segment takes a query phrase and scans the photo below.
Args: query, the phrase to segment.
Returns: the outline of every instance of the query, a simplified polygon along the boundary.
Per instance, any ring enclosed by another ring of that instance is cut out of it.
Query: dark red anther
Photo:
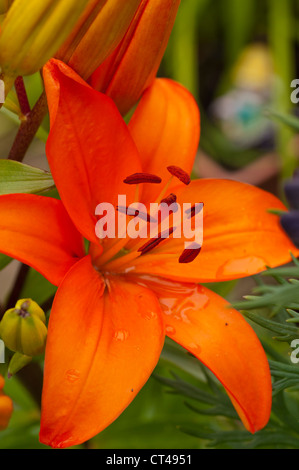
[[[146,183],[159,184],[163,181],[162,180],[161,178],[155,175],[147,173],[136,173],[127,177],[123,182],[127,184],[137,184]]]
[[[204,204],[203,203],[199,203],[195,205],[191,207],[192,208],[186,210],[185,213],[188,217],[188,219],[190,219],[192,218],[199,213],[200,213],[204,206]]]
[[[170,173],[172,175],[176,177],[183,183],[186,185],[189,185],[191,181],[191,179],[189,175],[186,171],[181,168],[177,166],[168,166],[167,169]]]
[[[169,206],[174,203],[176,203],[177,199],[177,196],[175,194],[171,193],[170,195],[163,199],[162,199],[160,203],[162,204],[163,203],[167,204]]]
[[[121,213],[125,214],[129,216],[138,217],[143,220],[147,222],[151,222],[155,223],[156,221],[156,219],[150,216],[150,214],[140,211],[139,210],[124,206],[116,206],[116,210]]]
[[[157,246],[164,240],[167,238],[175,231],[176,227],[172,227],[168,229],[170,230],[166,230],[161,233],[159,233],[157,237],[151,239],[141,247],[138,250],[139,253],[140,251],[142,256],[147,253],[153,249]]]
[[[180,256],[179,261],[179,263],[183,264],[187,264],[190,263],[195,260],[200,253],[201,251],[201,246],[196,243],[192,243],[194,244],[190,244],[190,247],[184,250]]]
[[[121,213],[125,214],[129,216],[133,216],[135,217],[139,215],[139,210],[132,208],[124,206],[116,206],[116,210]]]

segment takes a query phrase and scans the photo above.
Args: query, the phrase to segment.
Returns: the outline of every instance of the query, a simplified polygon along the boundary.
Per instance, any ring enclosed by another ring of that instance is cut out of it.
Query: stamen
[[[164,240],[167,238],[175,231],[176,227],[171,227],[158,235],[156,238],[151,239],[141,247],[138,250],[138,252],[141,252],[141,256],[147,253],[157,246]]]
[[[128,207],[124,206],[116,206],[116,210],[121,213],[128,215],[136,215],[134,214],[129,214],[128,211]],[[136,210],[135,212],[137,212]]]
[[[131,184],[129,185],[135,184],[148,183],[159,184],[163,181],[162,180],[161,178],[155,175],[147,173],[136,173],[127,177],[123,182],[126,184]]]
[[[165,198],[161,200],[161,204],[164,203],[165,203],[169,206],[174,203],[176,203],[177,199],[177,196],[175,194],[171,193],[170,195]]]
[[[122,206],[117,206],[116,209],[117,211],[127,215],[129,216],[138,217],[146,222],[153,222],[153,223],[157,222],[155,218],[151,217],[150,214],[128,207]]]
[[[179,261],[179,263],[183,264],[187,264],[190,263],[195,260],[200,253],[202,247],[196,243],[192,243],[189,248],[184,250],[180,256]]]
[[[198,204],[193,206],[189,209],[186,210],[185,213],[186,214],[188,219],[190,219],[192,218],[199,213],[200,213],[204,206],[204,203],[198,203]]]
[[[169,210],[169,214],[171,213],[175,214],[178,210],[178,204],[176,203],[177,199],[177,197],[175,194],[171,193],[169,196],[161,200],[160,204],[165,204],[170,208],[172,208]]]
[[[191,181],[191,179],[188,173],[184,170],[177,166],[168,166],[167,169],[171,175],[172,175],[176,177],[183,183],[186,185],[189,185]]]

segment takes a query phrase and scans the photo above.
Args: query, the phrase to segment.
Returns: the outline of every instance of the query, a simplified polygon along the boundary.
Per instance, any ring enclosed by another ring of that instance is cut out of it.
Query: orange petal
[[[142,93],[154,80],[167,45],[168,41],[176,16],[180,0],[142,0],[135,16],[128,30],[119,46],[116,49],[101,65],[91,77],[91,83],[94,88],[104,92],[114,100],[122,114],[125,115],[139,99]]]
[[[190,284],[181,284],[170,281],[146,278],[144,283],[155,292],[160,301],[164,313],[165,327],[166,334],[189,351],[211,370],[224,386],[230,397],[245,427],[252,432],[262,429],[268,422],[271,410],[272,394],[271,377],[267,358],[256,334],[239,312],[229,307],[228,303],[218,295],[201,286]]]
[[[70,216],[80,232],[90,241],[97,242],[95,231],[96,222],[95,211],[97,205],[103,201],[117,206],[117,194],[126,194],[129,202],[133,201],[135,189],[124,184],[123,180],[129,175],[140,170],[140,165],[138,152],[127,128],[112,100],[94,90],[65,73],[57,65],[57,61],[52,63],[45,71],[46,84],[52,125],[46,148],[47,154],[53,177],[62,200]],[[59,103],[57,108],[57,94],[59,94]]]
[[[60,85],[61,75],[68,77],[80,84],[88,88],[89,86],[75,71],[63,62],[59,60],[55,59],[51,59],[43,68],[43,75],[47,97],[48,104],[50,113],[50,118],[51,126],[54,124],[60,99]]]
[[[5,395],[4,394],[2,390],[5,384],[4,378],[0,374],[0,430],[2,430],[6,429],[9,423],[13,410],[13,404],[12,399]]]
[[[9,423],[13,410],[13,403],[10,397],[7,396],[0,392],[0,431],[6,429]]]
[[[45,374],[42,405],[41,442],[54,447],[68,447],[84,442],[108,426],[129,404],[147,380],[158,361],[164,340],[164,332],[160,305],[155,295],[144,287],[125,282],[123,279],[112,276],[104,282],[103,277],[92,267],[89,256],[77,264],[69,273],[58,290],[51,313],[45,363]]]
[[[103,5],[97,5],[97,10],[101,9],[92,21],[92,14],[88,20],[87,24],[91,22],[87,29],[85,20],[73,45],[66,49],[66,55],[63,50],[58,52],[58,57],[65,61],[86,80],[120,43],[130,24],[140,3],[140,0],[109,0]]]
[[[203,245],[200,255],[192,262],[188,264],[181,264],[177,261],[184,248],[185,239],[180,238],[167,240],[150,253],[135,260],[126,267],[140,273],[147,273],[182,281],[207,282],[231,280],[252,275],[265,270],[266,266],[275,267],[291,261],[290,251],[297,255],[299,251],[292,243],[280,226],[279,217],[268,212],[269,208],[286,210],[285,206],[273,195],[253,186],[246,184],[227,180],[205,179],[191,182],[189,186],[184,188],[178,196],[178,203],[204,203],[203,222]]]
[[[12,401],[8,396],[4,395],[0,392],[0,430],[2,430],[6,429],[9,423],[13,410],[13,405]]]
[[[198,147],[200,131],[200,117],[198,107],[192,95],[182,86],[172,80],[164,79],[156,79],[154,83],[143,95],[129,124],[129,128],[140,154],[144,171],[161,176],[165,184],[171,176],[167,170],[168,166],[175,165],[180,167],[188,173],[191,173],[195,157]],[[162,189],[153,185],[146,185],[142,196],[142,200],[154,202]],[[169,190],[178,185],[178,180],[174,179],[173,183]]]
[[[38,271],[51,282],[56,285],[60,283],[67,272],[84,254],[82,238],[73,225],[61,201],[46,197],[28,194],[0,195],[0,252],[17,259],[31,266]]]

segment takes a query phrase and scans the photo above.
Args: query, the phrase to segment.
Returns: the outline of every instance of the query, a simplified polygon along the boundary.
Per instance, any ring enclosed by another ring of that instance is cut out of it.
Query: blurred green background
[[[178,16],[161,69],[161,75],[168,76],[184,84],[195,96],[200,106],[202,118],[202,127],[201,150],[229,170],[236,170],[244,167],[267,152],[276,152],[279,156],[279,161],[275,163],[285,177],[290,176],[297,165],[298,153],[292,144],[292,132],[283,125],[275,125],[268,119],[267,112],[274,110],[279,113],[289,113],[294,107],[290,98],[292,90],[290,82],[298,76],[298,32],[299,0],[182,0]],[[202,164],[201,169],[204,177],[207,171]],[[242,179],[247,179],[241,172]]]
[[[195,176],[206,177],[221,176],[256,184],[282,196],[282,182],[291,175],[298,164],[297,132],[282,122],[281,116],[299,114],[296,106],[291,100],[291,83],[299,74],[299,0],[182,0],[175,26],[159,74],[177,80],[188,88],[199,103],[202,120],[202,134],[199,152],[194,171]],[[208,446],[242,448],[260,446],[264,448],[299,447],[299,430],[298,426],[299,402],[296,389],[289,393],[285,403],[279,394],[275,403],[277,414],[269,425],[271,437],[266,433],[264,440],[255,440],[242,428],[228,399],[197,361],[169,341],[154,375],[135,400],[114,424],[82,447],[119,449],[142,448],[202,449]],[[38,441],[39,411],[34,401],[17,377],[7,381],[5,391],[14,398],[15,412],[7,430],[0,433],[0,448],[44,448]],[[18,297],[31,297],[43,304],[54,292],[52,286],[31,269]],[[234,302],[252,289],[253,280],[239,283],[226,283],[211,287]],[[257,329],[273,359],[279,360],[288,355],[288,345],[272,341],[272,335],[261,329]],[[36,100],[40,84],[36,76],[26,79],[32,103]],[[199,414],[195,409],[199,401],[201,405]],[[1,137],[5,137],[5,130],[2,126]],[[294,418],[291,423],[287,416],[292,414]],[[285,321],[285,310],[281,318]]]

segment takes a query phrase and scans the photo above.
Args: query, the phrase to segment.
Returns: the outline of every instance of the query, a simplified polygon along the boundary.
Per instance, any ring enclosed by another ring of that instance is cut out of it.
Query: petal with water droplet
[[[219,296],[206,288],[193,284],[184,284],[147,277],[143,282],[154,290],[162,305],[165,317],[166,333],[172,339],[188,350],[210,369],[225,387],[241,419],[248,430],[254,432],[264,427],[267,423],[270,415],[272,394],[271,377],[268,362],[262,347],[255,333],[239,312],[231,308],[227,302]],[[188,322],[182,320],[183,310],[188,317]],[[186,298],[189,302],[186,308]]]
[[[102,276],[92,267],[90,255],[76,264],[67,275],[58,290],[51,313],[45,363],[45,371],[42,406],[42,414],[40,438],[43,443],[56,447],[67,447],[82,443],[102,430],[118,417],[134,398],[149,377],[159,358],[164,341],[164,327],[160,305],[155,295],[149,289],[113,276],[104,282]],[[155,313],[150,319],[144,317],[143,312],[148,310]]]
[[[197,258],[190,263],[181,264],[177,261],[184,248],[184,239],[175,237],[158,246],[145,257],[141,257],[131,262],[135,269],[130,272],[146,273],[184,282],[210,282],[231,280],[256,274],[266,269],[266,266],[275,267],[291,261],[290,250],[297,257],[299,251],[287,236],[280,225],[279,217],[268,212],[270,208],[286,210],[285,206],[273,195],[253,186],[235,181],[211,179],[193,180],[190,185],[182,189],[178,188],[173,189],[177,197],[177,202],[181,205],[185,203],[193,203],[204,202],[203,223],[203,243],[201,251]],[[127,269],[132,266],[128,264]]]

